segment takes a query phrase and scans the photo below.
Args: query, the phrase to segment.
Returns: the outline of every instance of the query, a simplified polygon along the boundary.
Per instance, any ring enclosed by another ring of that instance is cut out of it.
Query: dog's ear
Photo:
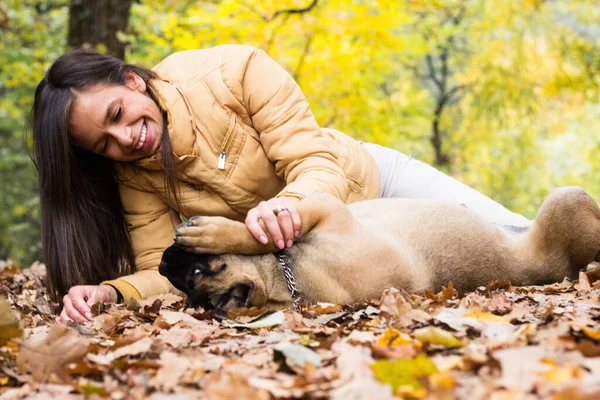
[[[194,262],[194,257],[185,251],[183,247],[174,243],[166,249],[163,253],[160,265],[159,266],[159,272],[164,276],[168,277],[181,271],[182,270],[191,268]]]
[[[208,271],[205,257],[188,252],[181,245],[173,244],[164,251],[159,268],[159,273],[169,279],[170,283],[179,290],[189,295],[190,283],[198,274],[202,274]]]

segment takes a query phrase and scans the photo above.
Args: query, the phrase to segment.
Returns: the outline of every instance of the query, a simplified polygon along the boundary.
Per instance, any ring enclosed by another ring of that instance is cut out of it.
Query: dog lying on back
[[[595,260],[600,260],[600,209],[590,196],[579,187],[555,189],[543,203],[533,224],[523,233],[512,232],[507,228],[490,223],[468,208],[457,204],[431,200],[401,199],[377,199],[346,205],[337,198],[323,194],[312,195],[296,204],[302,220],[302,232],[294,247],[284,250],[303,302],[355,303],[379,298],[384,289],[393,287],[412,292],[439,289],[451,280],[458,290],[469,291],[497,279],[510,280],[513,285],[537,285],[560,281],[565,277],[576,278],[579,270]],[[292,298],[282,266],[273,253],[279,251],[272,243],[268,246],[257,243],[243,223],[220,217],[194,217],[189,222],[178,227],[175,243],[164,252],[159,271],[178,289],[186,293],[190,306],[226,311],[237,307],[266,306],[271,309],[280,309],[292,305]]]

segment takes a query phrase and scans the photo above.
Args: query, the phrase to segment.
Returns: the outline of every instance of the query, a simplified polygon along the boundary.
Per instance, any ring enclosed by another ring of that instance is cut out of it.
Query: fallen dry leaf
[[[421,354],[412,359],[398,360],[394,361],[382,360],[376,361],[372,364],[372,368],[376,377],[380,382],[388,384],[392,387],[392,391],[399,396],[406,396],[420,398],[425,396],[428,391],[421,383],[421,379],[437,373],[437,367],[427,356]]]
[[[53,373],[66,382],[71,380],[65,369],[67,364],[80,361],[87,354],[90,343],[89,340],[81,336],[73,329],[65,325],[59,324],[54,324],[50,328],[47,334],[31,338],[27,340],[21,345],[17,359],[17,364],[21,373],[31,373],[32,379],[36,382],[43,382]]]
[[[467,343],[463,340],[459,340],[450,333],[442,329],[435,327],[426,327],[424,328],[417,329],[413,332],[413,336],[421,342],[426,343],[430,345],[434,345],[448,347],[462,347]]]
[[[0,296],[0,346],[4,345],[10,340],[21,336],[23,332],[20,322],[16,315],[10,308],[10,304],[7,298],[3,296]]]

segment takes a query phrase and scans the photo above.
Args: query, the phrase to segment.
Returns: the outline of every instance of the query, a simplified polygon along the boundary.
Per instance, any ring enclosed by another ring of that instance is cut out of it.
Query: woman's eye
[[[102,145],[100,149],[100,153],[104,153],[106,150],[108,144],[108,140],[105,140]]]
[[[121,117],[122,112],[122,108],[120,106],[118,107],[117,108],[114,117],[114,121],[117,122],[118,122]]]

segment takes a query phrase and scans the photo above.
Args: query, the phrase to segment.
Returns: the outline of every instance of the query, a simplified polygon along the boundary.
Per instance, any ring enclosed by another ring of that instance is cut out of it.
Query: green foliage
[[[27,264],[41,257],[39,203],[35,170],[29,156],[28,147],[28,138],[24,135],[26,123],[32,104],[35,87],[52,61],[63,52],[66,41],[67,12],[66,1],[37,1],[9,0],[0,2],[0,197],[0,260],[10,257]]]
[[[442,151],[448,160],[442,169],[511,208],[531,218],[550,189],[558,185],[581,185],[600,201],[600,184],[593,177],[600,164],[595,155],[600,144],[595,133],[600,110],[600,18],[594,0],[515,0],[510,2],[477,0],[344,0],[336,1],[286,0],[276,2],[227,0],[190,2],[143,0],[133,5],[129,28],[118,37],[128,43],[127,61],[152,66],[173,51],[201,48],[227,43],[244,43],[262,48],[288,69],[302,87],[320,124],[337,128],[360,139],[381,143],[431,163],[436,159],[431,139],[437,126]],[[9,255],[26,262],[39,257],[39,220],[34,171],[23,146],[22,131],[35,86],[46,68],[65,50],[68,1],[11,0],[0,2],[0,170],[2,193],[0,216],[0,259]],[[285,13],[290,9],[308,9],[304,12]]]

